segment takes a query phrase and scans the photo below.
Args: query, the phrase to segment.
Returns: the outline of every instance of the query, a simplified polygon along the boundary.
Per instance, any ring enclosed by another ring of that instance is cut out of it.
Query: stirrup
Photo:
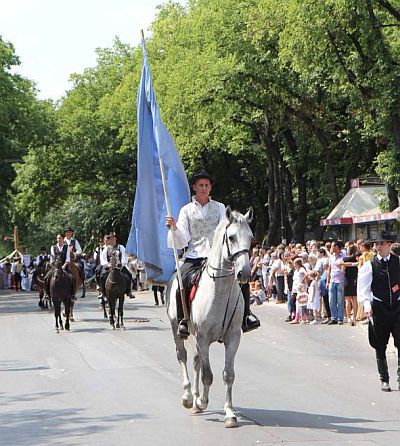
[[[257,329],[259,326],[260,328],[260,321],[257,317],[252,314],[246,316],[243,322],[242,327],[242,332],[244,333]]]
[[[187,339],[190,334],[188,328],[188,321],[186,320],[181,320],[178,325],[177,334],[177,336],[181,339]]]

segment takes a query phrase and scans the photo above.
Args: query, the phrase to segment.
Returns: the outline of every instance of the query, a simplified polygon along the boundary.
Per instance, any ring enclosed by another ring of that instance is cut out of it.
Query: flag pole
[[[171,233],[172,248],[173,250],[176,268],[179,287],[180,292],[183,311],[185,320],[189,320],[189,311],[184,292],[183,282],[176,245],[174,231],[173,229],[170,229]],[[164,165],[160,156],[159,158],[160,169],[161,175],[163,188],[166,205],[167,211],[167,216],[172,216],[168,192],[165,175]],[[144,33],[142,29],[140,32],[144,44]]]
[[[171,233],[172,247],[174,255],[178,280],[180,292],[183,311],[185,320],[189,320],[189,311],[185,297],[182,277],[176,245],[175,241],[175,237],[174,230],[170,229]],[[168,216],[172,216],[171,211],[168,193],[165,176],[164,166],[161,158],[159,158],[160,168],[165,199],[166,203],[167,213]]]

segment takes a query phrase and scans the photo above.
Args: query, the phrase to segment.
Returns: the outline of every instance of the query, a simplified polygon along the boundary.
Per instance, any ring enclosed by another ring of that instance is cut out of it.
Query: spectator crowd
[[[271,248],[259,247],[254,247],[250,256],[251,278],[250,284],[251,290],[251,304],[260,306],[266,302],[274,302],[278,304],[286,304],[288,311],[286,322],[290,324],[305,324],[314,325],[318,324],[339,325],[348,324],[352,326],[366,322],[363,310],[357,301],[357,281],[358,271],[361,266],[375,255],[372,243],[362,239],[344,242],[339,240],[326,242],[308,241],[305,245],[299,244],[279,245]],[[392,245],[392,252],[398,255],[400,251],[400,245],[396,243]]]

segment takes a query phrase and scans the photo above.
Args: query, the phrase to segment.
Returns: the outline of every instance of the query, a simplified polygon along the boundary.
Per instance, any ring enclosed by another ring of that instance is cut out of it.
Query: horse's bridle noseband
[[[206,270],[210,277],[214,279],[227,277],[234,274],[234,268],[226,269],[214,267],[207,261],[207,263]],[[228,257],[227,259],[231,265],[232,266],[238,256],[244,253],[248,253],[249,255],[249,249],[245,248],[238,251],[232,254],[229,247],[228,239],[227,230],[230,224],[228,224],[225,229],[225,231],[223,239],[223,243],[225,243],[227,250]],[[216,271],[224,271],[228,273],[229,274],[219,276],[211,275],[208,271],[208,267]]]
[[[225,242],[227,250],[228,256],[228,260],[232,263],[234,263],[235,259],[240,255],[243,253],[249,253],[249,249],[244,248],[232,254],[231,254],[228,241],[227,230],[229,226],[228,224],[225,229],[224,237],[223,242]]]

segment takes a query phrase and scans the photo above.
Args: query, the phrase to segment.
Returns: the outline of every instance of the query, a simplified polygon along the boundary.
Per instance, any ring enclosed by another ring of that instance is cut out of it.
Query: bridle
[[[222,243],[226,245],[227,253],[228,256],[226,260],[230,263],[231,267],[230,269],[218,268],[211,265],[207,259],[206,269],[207,273],[211,278],[216,279],[228,277],[234,274],[234,263],[237,257],[244,253],[249,253],[249,248],[244,248],[239,250],[234,253],[231,253],[228,240],[227,230],[230,225],[230,222],[225,228],[225,230]],[[215,276],[217,275],[212,274],[208,271],[208,267],[215,271],[226,272],[228,274],[221,275]]]

